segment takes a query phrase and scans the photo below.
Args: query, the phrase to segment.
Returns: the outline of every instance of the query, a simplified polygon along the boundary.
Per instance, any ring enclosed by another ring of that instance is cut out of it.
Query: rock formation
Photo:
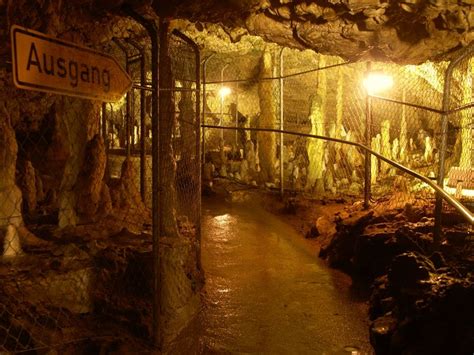
[[[222,2],[218,0],[208,0],[197,3],[190,0],[173,0],[165,3],[154,1],[153,6],[158,13],[205,23],[223,23],[224,31],[212,26],[205,24],[206,36],[226,37],[233,42],[245,37],[247,33],[262,37],[267,41],[298,49],[310,48],[320,53],[336,55],[349,59],[368,58],[406,63],[420,63],[429,59],[436,59],[466,45],[474,39],[472,28],[473,4],[468,1],[430,1],[426,0],[408,1],[345,1],[341,0],[325,1],[279,1],[251,0],[239,2]],[[199,37],[197,30],[191,30],[190,34]]]
[[[16,184],[15,176],[16,170],[17,153],[18,149],[14,131],[10,124],[10,117],[6,116],[4,112],[0,120],[0,202],[0,228],[12,225],[19,227],[23,222],[21,210],[22,206],[22,195],[21,191]]]
[[[265,183],[267,182],[274,183],[275,171],[274,169],[276,157],[276,138],[274,134],[263,132],[258,132],[258,154],[260,165],[260,180]],[[268,80],[261,80],[258,84],[258,92],[260,103],[260,110],[259,127],[261,128],[276,129],[276,114],[277,114],[275,101],[273,98],[273,82]],[[273,73],[273,61],[271,51],[265,50],[260,63],[260,78],[264,78],[271,77]]]

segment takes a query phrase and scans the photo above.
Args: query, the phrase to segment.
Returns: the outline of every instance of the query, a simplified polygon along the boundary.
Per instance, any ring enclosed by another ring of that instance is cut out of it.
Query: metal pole
[[[203,61],[202,76],[203,89],[202,90],[202,123],[205,124],[206,114],[206,78],[207,64],[210,59],[214,56],[214,53],[209,56]],[[202,137],[202,146],[201,150],[202,156],[202,160],[203,166],[206,162],[205,157],[205,128],[203,125],[201,131]]]
[[[235,93],[235,109],[236,107],[235,114],[235,126],[238,127],[238,84],[237,82],[237,87]],[[237,129],[235,132],[235,143],[236,149],[239,149],[239,156],[240,154],[240,149],[238,143],[238,135],[239,131]]]
[[[284,67],[284,60],[283,53],[285,48],[282,48],[280,54],[280,71],[279,75],[280,77],[279,81],[280,97],[280,130],[283,131],[284,129],[284,81],[283,77]],[[283,157],[284,149],[284,135],[282,131],[280,134],[280,194],[282,198],[284,194],[284,155]]]
[[[220,112],[221,114],[220,123],[221,127],[223,125],[224,103],[224,98],[223,91],[220,92],[221,98],[221,108]],[[221,72],[221,90],[223,89],[224,77],[224,73],[225,69],[229,66],[229,63],[227,63],[222,67]],[[221,139],[223,142],[224,138],[224,130],[221,130]]]
[[[364,181],[364,208],[368,209],[370,205],[371,191],[371,156],[370,152],[366,150],[365,153]],[[371,97],[367,94],[366,101],[366,120],[365,141],[366,146],[371,147],[371,136],[372,114],[372,101]]]
[[[104,101],[102,104],[102,135],[105,147],[106,147],[107,150],[107,123],[106,108],[106,104]]]
[[[145,204],[146,198],[146,147],[145,143],[146,137],[146,100],[145,91],[141,89],[140,94],[140,189],[142,200]],[[142,52],[140,63],[140,79],[143,86],[146,79],[146,59],[144,53]]]
[[[146,91],[145,87],[146,85],[146,58],[143,47],[133,40],[129,39],[128,42],[135,48],[139,51],[139,57],[135,56],[133,61],[139,60],[140,64],[140,87],[138,88],[140,91],[140,127],[139,131],[140,149],[140,191],[142,200],[145,204],[146,200],[146,147],[145,143],[146,137]]]
[[[125,142],[126,156],[130,158],[130,111],[131,107],[130,96],[130,91],[128,91],[126,95],[126,104],[125,127],[125,135],[126,137]],[[114,38],[113,40],[125,55],[125,68],[126,72],[130,75],[130,70],[129,55],[127,49],[118,39]]]
[[[196,168],[198,192],[197,193],[198,198],[197,221],[197,238],[198,242],[197,259],[197,265],[200,270],[202,269],[201,259],[202,255],[202,249],[201,245],[202,239],[201,224],[202,208],[201,210],[202,182],[201,168],[202,164],[200,147],[201,148],[200,142],[201,136],[201,118],[200,111],[201,113],[200,101],[201,95],[200,97],[201,77],[200,64],[201,60],[199,47],[195,44],[195,51],[196,59],[195,57],[196,84],[196,88],[198,91],[196,94],[196,105],[195,109],[196,115],[196,153],[195,157],[196,161]]]
[[[130,140],[131,152],[135,151],[136,147],[135,126],[135,90],[133,87],[130,92],[131,94],[131,100],[130,121]]]
[[[162,343],[161,316],[161,286],[160,231],[161,220],[160,205],[160,180],[159,165],[160,167],[159,140],[159,109],[158,105],[159,99],[159,77],[158,73],[159,67],[159,53],[158,30],[154,21],[145,19],[128,5],[124,5],[124,10],[133,18],[145,27],[151,39],[151,60],[152,82],[152,161],[152,229],[153,248],[152,252],[153,256],[153,322],[152,326],[153,330],[153,343],[157,348],[161,348]]]
[[[371,155],[369,150],[365,150],[364,183],[364,208],[368,209],[370,204],[371,190]],[[366,104],[365,141],[365,145],[369,148],[371,145],[371,141],[372,109],[372,100],[370,95],[367,90],[366,97]],[[371,64],[369,61],[367,64],[367,72],[369,72],[371,68]]]

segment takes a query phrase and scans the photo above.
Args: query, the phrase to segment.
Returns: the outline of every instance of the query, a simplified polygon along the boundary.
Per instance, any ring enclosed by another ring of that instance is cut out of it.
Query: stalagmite
[[[225,151],[225,144],[224,139],[220,139],[219,146],[220,157],[221,165],[219,171],[219,175],[223,177],[227,177],[227,157]]]
[[[402,109],[401,116],[400,134],[399,139],[400,146],[399,153],[399,160],[402,164],[406,161],[407,147],[408,142],[407,137],[407,131],[406,110],[406,106],[402,104],[401,109]],[[402,97],[402,101],[406,103],[406,93],[405,89],[403,89]]]
[[[98,115],[99,105],[94,102],[70,98],[61,98],[56,104],[56,110],[57,120],[61,122],[59,129],[59,135],[64,139],[65,148],[69,153],[62,178],[59,194],[59,227],[73,226],[77,224],[78,218],[76,209],[77,199],[75,188],[77,179],[84,162],[86,143],[95,135],[97,127],[96,124]]]
[[[21,211],[22,201],[22,194],[16,183],[15,178],[17,157],[18,147],[14,131],[10,123],[10,117],[1,115],[0,118],[0,200],[0,227],[4,227],[12,224],[18,227],[23,224],[23,220]]]
[[[319,139],[310,139],[307,148],[309,160],[308,173],[306,189],[314,189],[318,192],[323,192],[324,188],[322,185],[323,172],[324,166],[324,141]],[[323,114],[321,108],[320,97],[314,96],[311,103],[311,112],[309,118],[312,126],[310,134],[317,135],[324,135],[324,127]]]
[[[306,189],[314,189],[316,193],[324,192],[323,178],[324,168],[324,141],[319,139],[310,139],[307,148],[309,160],[308,173]],[[318,72],[320,76],[317,95],[313,96],[311,100],[311,106],[309,119],[311,123],[311,134],[323,136],[325,134],[324,123],[325,121],[324,116],[326,111],[327,95],[327,80],[325,71]],[[319,67],[323,67],[326,65],[324,57],[320,55],[320,60]]]
[[[243,182],[248,183],[249,181],[249,166],[248,161],[244,159],[240,165],[240,178]]]
[[[7,226],[5,238],[4,237],[3,257],[7,257],[7,258],[19,256],[23,253],[21,248],[20,237],[18,233],[17,228],[11,224]]]
[[[391,152],[390,135],[390,121],[388,120],[383,120],[381,126],[381,149],[380,153],[385,157],[389,159],[391,159],[391,155],[392,151]],[[391,166],[389,164],[385,162],[381,162],[380,171],[383,174],[387,174],[388,170]]]
[[[273,182],[275,173],[274,169],[276,156],[276,135],[263,132],[258,132],[258,153],[260,165],[260,179],[264,182]],[[260,104],[260,116],[259,127],[264,128],[275,129],[276,127],[277,112],[273,98],[273,90],[274,82],[267,80],[263,80],[259,82],[258,88],[258,92]],[[261,78],[270,77],[274,74],[272,69],[273,65],[272,56],[269,50],[265,50],[261,59],[260,73],[259,74]]]
[[[254,144],[252,140],[248,140],[245,147],[246,151],[246,159],[248,163],[248,168],[250,172],[255,172],[256,170],[256,157]]]
[[[424,159],[426,163],[431,163],[433,160],[433,148],[432,141],[430,136],[426,136],[425,139],[425,140]]]
[[[391,156],[392,154],[392,159],[397,160],[399,159],[399,151],[400,147],[399,146],[399,142],[398,138],[396,138],[393,140],[392,147],[392,151]]]
[[[379,171],[379,163],[378,158],[373,155],[371,155],[371,183],[374,184],[377,182],[377,179]],[[381,149],[381,135],[377,133],[377,136],[373,138],[372,139],[371,147],[374,152],[380,153]]]
[[[36,173],[31,161],[25,160],[22,164],[21,171],[22,175],[20,181],[21,188],[23,195],[23,201],[26,213],[31,213],[35,211],[37,206],[37,201],[36,178]]]

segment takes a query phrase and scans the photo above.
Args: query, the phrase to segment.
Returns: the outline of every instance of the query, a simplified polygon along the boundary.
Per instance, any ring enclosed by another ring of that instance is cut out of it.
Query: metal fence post
[[[206,113],[206,78],[207,64],[210,59],[214,56],[214,53],[204,59],[202,67],[202,81],[203,85],[202,94],[202,124],[205,125]],[[202,145],[201,149],[202,159],[202,163],[204,164],[206,163],[205,150],[205,127],[202,127],[201,131],[202,139]]]
[[[159,143],[159,109],[158,105],[159,99],[159,77],[158,73],[159,65],[159,53],[158,30],[154,21],[146,19],[136,12],[129,6],[124,7],[126,12],[146,29],[149,35],[151,42],[151,60],[152,82],[152,215],[153,265],[153,320],[152,324],[153,342],[156,347],[160,348],[162,344],[161,340],[162,336],[161,323],[161,278],[160,239],[161,213],[159,204],[160,202],[160,179],[159,168],[160,162]]]
[[[143,202],[145,203],[146,195],[146,147],[145,143],[146,137],[146,98],[145,94],[146,80],[146,58],[143,47],[136,42],[132,40],[127,40],[133,47],[139,51],[140,69],[140,128],[139,132],[140,148],[140,191]]]
[[[370,205],[371,189],[371,155],[369,151],[365,150],[364,154],[365,158],[364,173],[364,208],[368,209]],[[366,103],[365,140],[365,144],[369,149],[371,146],[371,136],[372,114],[372,99],[369,92],[366,90]],[[367,64],[367,72],[371,71],[371,64],[369,61]]]
[[[102,111],[102,135],[104,143],[107,149],[107,120],[106,107],[106,103],[104,102],[103,101],[101,109]]]

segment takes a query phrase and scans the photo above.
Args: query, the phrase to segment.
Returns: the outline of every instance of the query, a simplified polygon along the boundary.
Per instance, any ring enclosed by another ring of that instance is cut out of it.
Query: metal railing
[[[238,129],[241,130],[265,132],[285,134],[324,140],[354,146],[359,148],[373,155],[396,168],[410,175],[428,185],[436,192],[449,204],[459,212],[469,224],[474,225],[474,215],[461,203],[456,199],[450,195],[441,187],[429,178],[418,173],[380,154],[360,143],[329,137],[309,134],[277,129],[261,128],[226,127],[215,125],[200,125],[204,128],[217,129],[234,130]]]

